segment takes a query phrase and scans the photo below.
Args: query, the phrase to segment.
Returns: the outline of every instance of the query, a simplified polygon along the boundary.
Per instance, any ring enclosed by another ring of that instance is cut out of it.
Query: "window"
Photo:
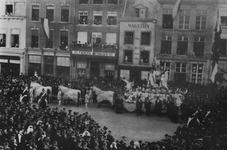
[[[226,51],[227,41],[226,43],[227,40],[225,39],[221,39],[219,45],[220,43],[219,48],[219,53],[222,55],[226,55]]]
[[[108,0],[108,4],[117,4],[117,0]]]
[[[189,29],[190,15],[190,11],[188,10],[180,10],[179,17],[179,29]]]
[[[93,0],[93,4],[103,4],[103,0]]]
[[[161,54],[171,54],[172,39],[172,37],[171,36],[163,35],[161,41]]]
[[[150,45],[151,37],[151,33],[149,32],[142,32],[141,35],[141,45]]]
[[[114,77],[115,72],[111,70],[105,70],[105,77],[108,79],[113,79]]]
[[[69,5],[67,4],[65,4],[61,6],[61,22],[69,22]]]
[[[31,48],[38,48],[39,46],[39,30],[34,28],[32,29],[31,30]]]
[[[207,11],[205,10],[197,10],[196,13],[196,20],[195,29],[198,30],[206,30],[206,26],[207,16]]]
[[[96,44],[100,44],[102,41],[102,33],[100,32],[92,32],[92,43]],[[95,46],[95,45],[94,44],[94,46]]]
[[[164,9],[163,12],[163,18],[162,22],[163,20],[162,27],[162,28],[169,29],[173,29],[173,23],[172,14],[172,10],[168,9]]]
[[[120,78],[126,79],[129,80],[130,78],[130,71],[128,70],[122,70],[121,68],[120,73]]]
[[[194,46],[193,51],[196,57],[203,57],[204,55],[205,42],[205,38],[203,37],[195,37],[194,40]]]
[[[133,53],[133,51],[129,50],[125,50],[124,55],[124,63],[132,63]]]
[[[178,36],[177,49],[177,55],[187,55],[188,43],[188,37],[182,36]]]
[[[102,23],[102,11],[93,11],[93,24],[96,25],[101,25]]]
[[[78,31],[77,38],[77,42],[80,44],[86,44],[88,40],[88,36],[87,32],[81,32],[83,31],[79,32]]]
[[[47,5],[46,8],[46,18],[50,21],[54,21],[54,5]]]
[[[221,16],[221,26],[227,26],[227,16]]]
[[[140,63],[144,63],[145,64],[149,63],[149,52],[147,51],[141,51],[140,54]]]
[[[70,66],[70,58],[64,57],[57,57],[57,66],[61,66],[68,67]]]
[[[112,45],[116,44],[117,36],[116,38],[117,34],[115,33],[106,33],[106,44],[111,45]]]
[[[19,34],[12,34],[11,37],[11,47],[14,47],[18,48],[19,46]]]
[[[62,30],[64,31],[60,31],[60,49],[63,50],[68,50],[68,31]]]
[[[79,4],[88,4],[88,0],[79,0]]]
[[[176,72],[179,73],[186,73],[186,63],[176,63]]]
[[[32,5],[32,21],[39,21],[40,17],[39,16],[39,12],[40,6],[38,5]]]
[[[146,16],[146,8],[135,8],[135,15],[136,17],[145,18]]]
[[[53,30],[50,30],[50,38],[48,38],[50,39],[46,38],[46,46],[45,44],[46,48],[53,48],[53,36],[54,38],[53,34]]]
[[[12,15],[13,13],[13,4],[6,4],[5,7],[6,5],[5,9],[6,7],[5,11],[6,10],[5,14],[8,15]]]
[[[110,25],[117,25],[117,12],[107,12],[107,24]]]
[[[0,47],[6,47],[6,34],[0,34]]]
[[[160,70],[163,71],[167,71],[165,70],[170,71],[170,62],[165,62],[161,61],[160,64]]]
[[[201,84],[202,80],[203,66],[203,64],[192,64],[192,78],[191,79],[193,83],[197,83]]]
[[[127,44],[133,44],[134,42],[134,32],[125,32],[125,36],[124,43]]]
[[[79,19],[78,23],[81,24],[87,24],[88,16],[88,11],[79,11]]]

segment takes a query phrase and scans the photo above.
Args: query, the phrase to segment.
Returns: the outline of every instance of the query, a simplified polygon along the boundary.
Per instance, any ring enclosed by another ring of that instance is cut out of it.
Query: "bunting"
[[[41,18],[41,22],[43,27],[44,32],[47,38],[50,39],[50,33],[49,20],[45,18]]]
[[[174,6],[172,14],[173,21],[175,19],[180,9],[180,7],[182,0],[177,0],[177,1]]]

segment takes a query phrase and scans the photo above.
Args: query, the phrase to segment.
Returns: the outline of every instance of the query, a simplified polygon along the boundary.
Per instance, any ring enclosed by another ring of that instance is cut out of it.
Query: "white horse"
[[[100,102],[107,101],[109,101],[112,106],[113,106],[113,98],[114,92],[112,91],[103,91],[95,86],[93,86],[92,89],[95,93],[97,95],[97,99],[96,97],[98,104],[98,108],[100,103]]]
[[[62,94],[62,100],[73,100],[77,105],[79,101],[79,99],[81,96],[81,91],[76,89],[72,89],[67,87],[61,86],[59,86],[58,89],[59,90],[57,95],[61,95],[59,93],[60,91]]]
[[[29,93],[32,94],[29,96],[33,98],[31,101],[33,102],[39,95],[40,97],[40,94],[42,91],[43,88],[45,92],[49,97],[49,100],[51,100],[52,96],[52,87],[48,86],[43,86],[38,83],[34,82],[31,82],[30,87]]]

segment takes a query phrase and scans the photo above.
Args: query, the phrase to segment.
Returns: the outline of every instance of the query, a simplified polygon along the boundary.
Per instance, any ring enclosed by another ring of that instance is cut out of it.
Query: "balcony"
[[[112,57],[116,57],[116,54],[118,50],[118,46],[115,44],[111,45],[99,43],[98,45],[97,43],[91,44],[82,44],[76,43],[71,45],[72,53],[72,54],[77,55],[90,55],[99,56]]]

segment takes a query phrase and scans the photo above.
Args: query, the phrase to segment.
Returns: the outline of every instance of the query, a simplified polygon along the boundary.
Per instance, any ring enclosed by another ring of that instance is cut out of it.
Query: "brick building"
[[[211,71],[210,59],[211,55],[214,31],[215,24],[217,16],[217,1],[211,0],[184,0],[182,1],[178,15],[172,21],[172,13],[176,0],[158,0],[161,6],[161,9],[158,13],[157,23],[156,30],[156,46],[155,50],[157,58],[157,68],[161,70],[169,70],[170,72],[169,76],[171,80],[179,83],[185,81],[187,81],[202,84],[206,84],[211,81],[209,80]]]
[[[155,44],[156,40],[155,35],[156,25],[157,19],[156,21],[157,12],[159,8],[159,3],[155,0],[146,1],[140,0],[131,0],[126,2],[124,13],[120,23],[120,44],[119,55],[118,66],[119,64],[118,71],[118,76],[122,78],[126,78],[132,80],[138,80],[147,78],[148,74],[152,67],[152,65],[155,61]]]
[[[27,39],[26,43],[28,51],[27,55],[29,67],[28,70],[31,75],[35,70],[40,74],[51,74],[55,76],[68,76],[76,78],[82,76],[90,77],[91,73],[95,76],[107,76],[114,77],[116,73],[117,64],[118,40],[119,36],[118,32],[119,28],[118,18],[121,14],[123,5],[123,1],[119,0],[74,0],[64,0],[60,1],[52,0],[43,0],[39,1],[31,0],[27,4],[27,14],[29,14],[27,21]],[[50,22],[50,39],[47,39],[43,30],[41,18],[48,18]]]

